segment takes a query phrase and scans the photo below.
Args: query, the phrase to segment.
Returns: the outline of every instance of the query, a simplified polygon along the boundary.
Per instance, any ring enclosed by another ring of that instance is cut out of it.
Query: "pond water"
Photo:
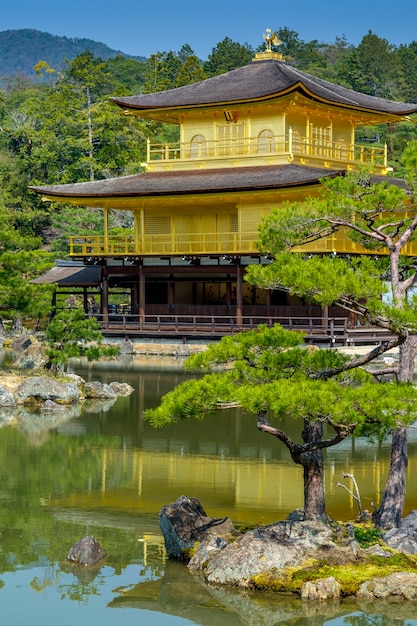
[[[417,625],[417,603],[360,605],[350,600],[316,606],[304,605],[298,597],[208,587],[191,576],[185,566],[167,559],[158,523],[158,511],[182,495],[197,496],[209,516],[230,516],[237,527],[276,521],[302,505],[302,470],[292,464],[286,451],[277,440],[257,431],[255,419],[237,410],[216,414],[200,422],[191,422],[156,430],[142,419],[143,409],[157,404],[161,396],[190,375],[183,372],[181,361],[170,359],[126,359],[115,362],[90,366],[75,365],[71,369],[88,380],[128,382],[136,391],[130,396],[119,398],[113,403],[87,403],[73,416],[33,417],[20,410],[0,413],[0,597],[1,625],[25,626],[37,616],[45,626],[96,623],[105,626],[118,622],[128,626],[138,623],[161,626],[195,624],[210,626],[305,624],[398,624]],[[357,437],[327,451],[326,498],[329,515],[340,520],[350,520],[357,514],[357,502],[338,482],[353,487],[342,473],[353,473],[358,483],[363,507],[370,509],[372,500],[378,503],[389,465],[389,443],[371,443]],[[70,567],[65,559],[71,546],[82,537],[92,533],[109,554],[98,569]],[[417,433],[410,431],[410,458],[406,512],[417,508]],[[295,435],[298,427],[296,420],[285,427]]]

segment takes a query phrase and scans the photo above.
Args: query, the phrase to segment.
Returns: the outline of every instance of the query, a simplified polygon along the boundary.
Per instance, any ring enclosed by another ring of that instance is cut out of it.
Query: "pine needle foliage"
[[[47,352],[52,369],[63,365],[71,358],[76,358],[85,357],[90,361],[99,359],[101,357],[109,357],[116,356],[119,352],[119,348],[114,346],[103,346],[103,337],[98,323],[96,319],[87,317],[82,309],[68,309],[60,312],[52,319],[47,328],[46,333],[46,338],[49,343],[49,348]]]

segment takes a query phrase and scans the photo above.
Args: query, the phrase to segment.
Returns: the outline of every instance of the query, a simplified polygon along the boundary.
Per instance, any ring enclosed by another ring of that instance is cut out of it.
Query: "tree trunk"
[[[403,511],[405,502],[406,490],[406,475],[408,462],[407,441],[407,428],[401,427],[393,431],[392,436],[392,443],[390,468],[387,481],[381,503],[375,517],[375,523],[377,527],[387,529],[399,526]],[[415,366],[415,357],[417,353],[417,335],[410,335],[404,343],[400,345],[399,352],[398,380],[402,382],[411,382],[413,378]]]
[[[309,452],[305,452],[300,455],[300,462],[303,467],[304,477],[304,518],[310,520],[321,521],[326,522],[328,519],[325,508],[324,483],[324,472],[323,451],[320,449]],[[323,426],[321,422],[309,422],[305,419],[303,434],[303,442],[308,443],[317,441],[321,441],[323,433]]]
[[[407,446],[407,428],[403,427],[393,431],[392,436],[391,459],[389,473],[381,504],[375,518],[375,523],[377,527],[385,529],[399,527],[404,506],[406,490],[406,474],[408,461]]]

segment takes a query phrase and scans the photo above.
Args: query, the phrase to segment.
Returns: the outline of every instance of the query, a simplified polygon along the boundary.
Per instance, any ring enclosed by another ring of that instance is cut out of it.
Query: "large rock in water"
[[[107,556],[107,552],[92,535],[90,535],[83,538],[73,545],[70,549],[67,557],[67,561],[84,565],[94,565],[106,556]]]
[[[116,394],[114,390],[108,384],[102,383],[98,381],[91,381],[93,382],[88,382],[83,385],[83,392],[86,398],[112,399],[116,399]]]
[[[234,541],[223,546],[207,546],[205,541],[201,544],[188,565],[190,571],[198,571],[209,583],[235,586],[252,587],[257,576],[273,577],[288,568],[299,567],[309,559],[325,560],[331,556],[332,562],[345,563],[356,559],[350,540],[340,545],[335,545],[336,533],[329,525],[319,522],[308,521],[294,522],[287,520],[252,530],[243,534]]]
[[[226,517],[222,518],[213,518],[208,516],[203,508],[197,498],[184,496],[180,496],[175,502],[162,508],[159,514],[159,522],[168,556],[178,558],[185,558],[189,550],[193,548],[196,542],[200,542],[209,535],[220,536],[225,536],[231,533],[235,530],[230,518]]]
[[[37,376],[25,379],[18,387],[15,392],[14,396],[17,404],[23,404],[51,400],[59,404],[71,404],[80,400],[80,395],[78,387],[73,383],[62,383],[50,377]]]

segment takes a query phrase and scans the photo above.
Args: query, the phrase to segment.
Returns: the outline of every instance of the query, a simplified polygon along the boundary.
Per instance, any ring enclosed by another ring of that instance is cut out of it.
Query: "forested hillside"
[[[64,68],[66,59],[71,61],[77,56],[87,50],[105,60],[124,53],[120,51],[113,50],[104,44],[89,39],[61,37],[31,29],[20,29],[17,30],[0,31],[0,81],[6,77],[22,74],[33,79],[35,75],[33,68],[39,60],[44,60],[52,67],[60,71]],[[145,60],[145,57],[138,57],[137,60]]]
[[[77,182],[137,173],[145,159],[147,137],[158,143],[177,139],[177,128],[125,117],[110,101],[110,96],[152,92],[181,86],[232,70],[251,61],[255,52],[251,47],[226,38],[214,46],[207,60],[201,61],[186,42],[179,51],[157,51],[147,59],[129,58],[100,44],[93,50],[85,50],[88,40],[69,40],[27,30],[21,32],[20,46],[31,48],[31,58],[26,50],[27,68],[32,63],[33,73],[23,76],[15,64],[19,51],[12,46],[13,39],[5,36],[17,31],[0,32],[0,55],[5,79],[0,90],[0,318],[13,319],[18,313],[32,320],[49,313],[50,297],[46,287],[34,286],[29,281],[68,252],[68,235],[103,234],[102,212],[46,203],[28,191],[28,186]],[[417,41],[396,47],[369,31],[356,48],[342,38],[328,44],[302,41],[295,32],[283,27],[277,34],[283,42],[279,49],[289,63],[309,73],[359,91],[394,100],[417,102]],[[361,129],[360,141],[388,145],[389,159],[396,176],[401,176],[401,154],[408,142],[417,138],[416,119],[396,125]],[[115,233],[131,226],[129,215],[124,212],[114,212],[112,227]],[[33,46],[38,34],[41,45]],[[59,55],[57,40],[63,44]],[[75,45],[79,46],[79,52],[74,55]]]

